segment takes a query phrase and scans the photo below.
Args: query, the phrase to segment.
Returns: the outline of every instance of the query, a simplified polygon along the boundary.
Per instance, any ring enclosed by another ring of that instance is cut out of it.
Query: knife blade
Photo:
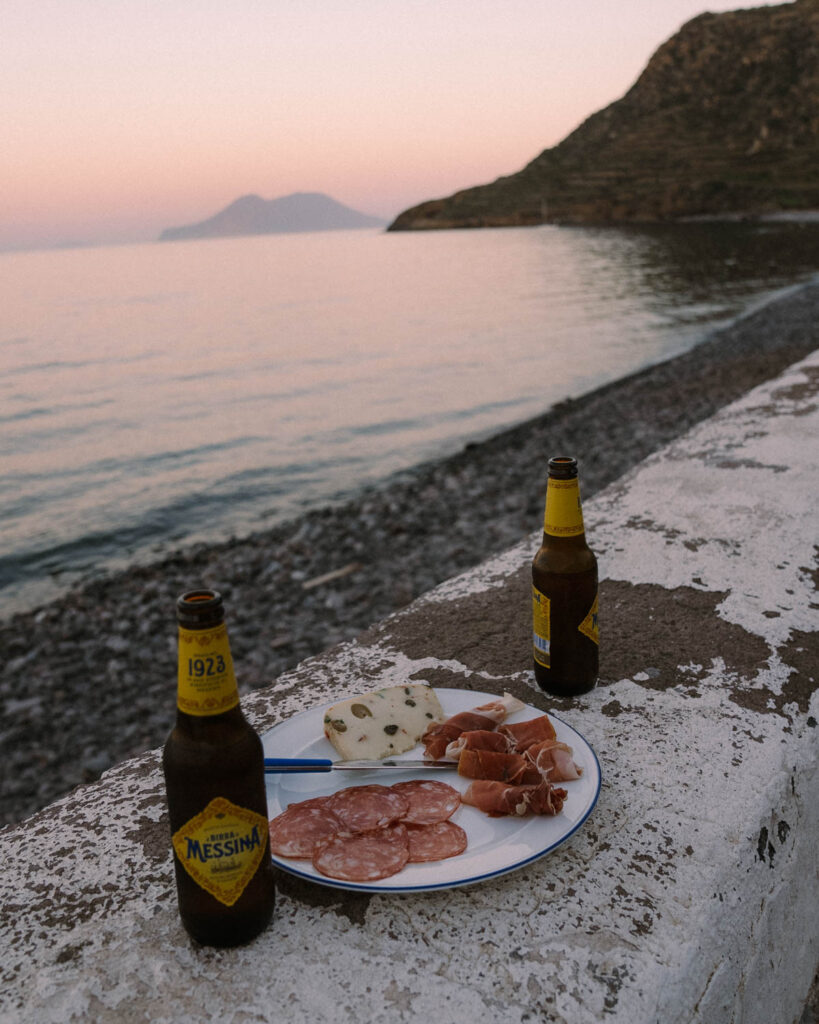
[[[458,763],[451,761],[411,760],[390,759],[381,761],[363,760],[332,761],[328,759],[304,758],[264,758],[264,774],[273,774],[295,772],[326,772],[338,770],[362,771],[386,769],[391,770],[413,770],[422,769],[457,770]]]

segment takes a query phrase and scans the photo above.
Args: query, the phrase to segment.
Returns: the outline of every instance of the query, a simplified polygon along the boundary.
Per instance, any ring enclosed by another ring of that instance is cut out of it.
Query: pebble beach
[[[652,452],[819,346],[819,282],[794,288],[706,338],[688,352],[549,409],[541,415],[439,461],[427,463],[364,490],[353,500],[330,505],[249,537],[186,548],[151,564],[89,581],[43,607],[9,617],[0,623],[2,771],[0,775],[0,824],[14,824],[126,758],[161,745],[173,723],[176,685],[175,599],[180,592],[201,585],[223,593],[240,691],[269,686],[279,674],[308,657],[354,636],[440,582],[505,549],[539,528],[543,510],[546,460],[552,454],[573,454],[579,459],[582,496],[587,500]]]

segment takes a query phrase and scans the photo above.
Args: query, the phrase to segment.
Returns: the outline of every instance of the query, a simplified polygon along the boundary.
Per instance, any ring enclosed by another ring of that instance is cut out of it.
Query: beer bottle
[[[188,933],[201,944],[231,947],[248,941],[263,930],[271,918],[274,905],[274,875],[270,852],[262,743],[241,710],[220,593],[210,590],[197,590],[182,594],[176,603],[179,632],[177,718],[162,752],[180,917]]]
[[[575,458],[559,456],[549,459],[543,542],[532,563],[533,597],[533,649],[535,678],[541,688],[553,696],[570,697],[586,693],[594,687],[598,672],[598,562],[586,542],[579,491],[577,462]]]

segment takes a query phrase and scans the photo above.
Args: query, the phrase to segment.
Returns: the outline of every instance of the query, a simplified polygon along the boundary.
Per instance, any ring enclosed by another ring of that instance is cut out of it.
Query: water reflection
[[[812,223],[699,222],[682,225],[652,225],[610,229],[585,229],[591,247],[608,259],[617,257],[619,284],[642,293],[650,307],[659,311],[717,304],[737,312],[751,294],[758,291],[777,289],[819,272],[819,226]]]

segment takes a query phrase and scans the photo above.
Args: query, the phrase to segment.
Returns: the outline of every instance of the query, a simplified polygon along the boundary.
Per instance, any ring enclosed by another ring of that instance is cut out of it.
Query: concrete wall
[[[466,888],[405,895],[346,894],[281,874],[275,922],[254,944],[231,952],[200,949],[188,940],[177,918],[163,792],[156,751],[118,767],[22,824],[0,831],[2,874],[0,1021],[289,1021],[464,1022],[489,1014],[506,1023],[622,1021],[631,1024],[790,1024],[798,1019],[819,958],[817,750],[819,623],[816,496],[819,479],[819,353],[814,354],[642,464],[585,506],[588,534],[601,562],[601,684],[575,703],[549,700],[535,688],[529,666],[529,565],[538,536],[444,585],[352,642],[308,662],[244,701],[249,718],[262,731],[302,709],[367,688],[413,679],[438,686],[512,692],[541,709],[552,709],[586,736],[601,760],[603,783],[599,804],[586,824],[560,849],[513,874]]]

